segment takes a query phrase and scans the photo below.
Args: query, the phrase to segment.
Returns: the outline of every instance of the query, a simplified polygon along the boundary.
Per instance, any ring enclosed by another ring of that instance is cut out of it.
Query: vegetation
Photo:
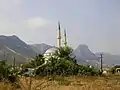
[[[116,73],[116,70],[113,66],[110,70],[111,73],[114,74]]]
[[[50,58],[48,63],[44,64],[45,60],[43,56],[41,55],[36,56],[35,59],[30,61],[30,62],[23,64],[22,69],[21,71],[20,68],[17,68],[6,64],[5,61],[1,61],[0,64],[0,74],[1,78],[7,78],[11,75],[14,76],[12,75],[16,76],[20,74],[20,75],[24,73],[25,72],[27,72],[26,68],[33,68],[34,70],[34,74],[36,75],[43,76],[47,76],[58,75],[62,76],[79,75],[97,75],[99,74],[99,70],[93,67],[79,65],[77,64],[75,59],[72,55],[72,50],[73,52],[72,48],[71,48],[67,46],[68,47],[62,47],[57,50],[56,51],[55,56],[57,57],[52,57]]]
[[[115,73],[120,71],[120,65],[116,65],[110,69],[110,71],[112,74],[116,74]],[[118,69],[118,70],[117,71],[117,69]]]
[[[68,47],[61,47],[54,53],[55,57],[53,57],[49,58],[49,62],[45,64],[45,60],[43,56],[41,55],[36,56],[34,59],[27,63],[23,64],[23,65],[18,67],[9,65],[4,61],[0,61],[0,79],[3,81],[9,81],[14,84],[14,83],[18,82],[17,83],[22,89],[23,90],[38,90],[35,88],[40,87],[41,89],[38,89],[40,90],[43,90],[47,85],[48,87],[51,83],[57,83],[57,85],[64,85],[68,86],[72,84],[74,85],[78,85],[83,86],[82,82],[78,81],[77,83],[74,81],[78,79],[79,79],[78,76],[79,76],[86,79],[86,78],[90,77],[92,79],[93,77],[91,76],[93,76],[98,79],[98,78],[101,73],[100,73],[99,69],[96,68],[92,66],[85,66],[77,64],[77,63],[74,56],[72,56],[72,48]],[[28,77],[24,76],[25,75],[24,73],[28,72],[30,71],[26,68],[30,68],[33,69],[32,75],[31,72],[29,73]],[[111,71],[114,75],[115,69],[115,68],[112,68]],[[34,81],[36,81],[38,82],[38,86],[36,83],[34,87],[33,87]],[[42,80],[44,81],[40,83],[39,78]],[[71,78],[71,77],[75,79],[75,80],[69,79]],[[101,78],[107,78],[105,77],[99,77]],[[46,82],[50,82],[48,83],[46,85]],[[22,76],[23,76],[25,77],[23,79]],[[41,76],[43,78],[40,78]],[[11,86],[11,84],[8,85]],[[97,75],[98,77],[96,77]],[[38,78],[36,77],[40,77]],[[75,78],[77,77],[77,79]],[[26,81],[26,85],[25,83]],[[94,83],[96,82],[92,82]],[[43,88],[41,88],[42,86]],[[26,87],[27,86],[29,87]]]
[[[93,76],[95,77],[89,76],[83,76],[79,77],[77,76],[65,77],[57,76],[54,78],[54,82],[53,80],[51,81],[47,79],[42,77],[41,79],[41,77],[37,78],[31,78],[33,79],[27,78],[21,78],[19,82],[19,84],[21,88],[21,89],[17,86],[10,83],[0,82],[0,90],[71,90],[69,89],[74,90],[119,90],[120,88],[120,76],[118,75],[109,75],[107,76]],[[30,82],[31,79],[31,84]]]
[[[24,63],[23,68],[36,68],[36,67],[41,65],[45,62],[44,61],[43,55],[38,54],[40,55],[37,56],[32,60],[30,62]]]
[[[5,60],[1,61],[0,62],[0,79],[2,80],[4,80],[2,79],[7,80],[10,74],[11,74],[10,70],[11,66],[7,64],[6,64]]]
[[[63,76],[76,75],[98,75],[99,71],[93,67],[79,65],[77,64],[75,59],[72,55],[71,52],[72,54],[72,49],[69,47],[62,47],[56,51],[55,56],[57,57],[52,57],[49,59],[49,63],[46,64],[40,68],[36,70],[36,74],[39,75],[45,76],[52,75],[59,75]],[[39,59],[40,61],[43,59]],[[40,63],[39,65],[41,65]]]

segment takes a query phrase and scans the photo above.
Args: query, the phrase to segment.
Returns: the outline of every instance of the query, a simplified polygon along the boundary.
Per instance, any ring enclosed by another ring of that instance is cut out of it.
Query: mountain
[[[7,60],[7,62],[11,64],[13,63],[13,59],[15,56],[16,62],[17,64],[22,63],[26,61],[31,58],[32,58],[37,54],[44,54],[46,50],[50,49],[51,48],[55,46],[51,46],[43,43],[41,44],[36,44],[30,45],[26,44],[26,43],[16,36],[15,35],[11,36],[8,36],[0,35],[0,60]],[[73,54],[80,65],[81,64],[92,64],[94,65],[100,63],[99,59],[100,53],[98,53],[94,54],[88,47],[87,45],[83,44],[81,45],[79,45],[74,51],[73,49]],[[115,55],[107,53],[103,53],[103,61],[104,65],[107,65],[120,64],[120,55]]]
[[[120,66],[120,55],[118,55],[107,53],[103,53],[103,64],[108,65],[118,65],[119,64]],[[97,56],[100,56],[100,53],[96,53]]]
[[[11,49],[7,47],[2,47],[4,48],[0,49],[0,60],[6,60],[8,62],[6,63],[13,64],[14,57],[16,60],[16,64],[19,64],[24,62],[28,59],[27,58],[18,53]]]
[[[101,53],[95,53],[95,54],[89,49],[87,45],[83,44],[81,45],[79,45],[73,52],[74,56],[76,56],[76,61],[77,59],[78,63],[82,64],[86,64],[99,65],[100,67],[100,58],[99,58]],[[103,66],[119,65],[120,65],[120,55],[118,55],[107,53],[103,53]]]
[[[42,44],[38,44],[28,45],[38,54],[42,54],[42,56],[45,52],[47,50],[55,46],[51,46],[43,43]]]
[[[77,62],[81,64],[86,63],[89,61],[95,60],[98,61],[99,59],[95,54],[91,52],[91,51],[88,47],[87,45],[83,44],[79,45],[73,52],[73,54],[74,54],[77,61],[79,61]]]
[[[0,35],[0,59],[3,60],[6,58],[8,59],[8,62],[12,62],[11,59],[12,61],[14,56],[16,59],[16,63],[22,62],[21,63],[28,59],[29,58],[33,57],[33,55],[34,57],[36,53],[35,52],[35,51],[24,42],[18,38],[18,37],[14,35],[12,36],[8,36]]]

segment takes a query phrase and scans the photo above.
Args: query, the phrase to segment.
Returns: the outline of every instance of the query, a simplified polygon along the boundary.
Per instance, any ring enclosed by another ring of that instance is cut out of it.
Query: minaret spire
[[[64,45],[66,48],[67,44],[67,39],[66,34],[66,30],[64,28]]]
[[[60,22],[58,22],[58,31],[59,29],[58,34],[58,48],[62,47],[61,46],[61,31]]]

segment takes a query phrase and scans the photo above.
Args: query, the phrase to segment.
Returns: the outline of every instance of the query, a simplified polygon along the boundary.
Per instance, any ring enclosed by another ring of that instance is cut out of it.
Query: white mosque
[[[61,46],[61,30],[60,23],[58,23],[58,31],[59,29],[58,34],[58,39],[57,37],[58,41],[58,47],[54,47],[47,50],[44,54],[45,64],[48,62],[50,61],[48,60],[52,57],[55,58],[59,58],[55,56],[56,50],[58,50]],[[67,45],[66,34],[66,30],[64,30],[64,44],[65,48]]]

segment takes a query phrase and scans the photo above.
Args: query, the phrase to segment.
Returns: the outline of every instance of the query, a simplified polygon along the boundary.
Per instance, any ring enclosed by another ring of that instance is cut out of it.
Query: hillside
[[[33,55],[34,57],[36,53],[24,42],[18,38],[18,37],[14,35],[12,36],[8,36],[0,35],[0,60],[3,60],[7,58],[8,62],[12,62],[14,56],[16,59],[16,63],[22,62],[21,63],[28,59],[29,58],[33,57]]]
[[[99,59],[88,47],[87,45],[83,44],[79,45],[73,52],[73,53],[76,57],[76,59],[78,62],[78,63],[82,64],[80,63],[84,64],[82,63],[87,63],[88,60],[89,62],[93,60],[94,60],[98,61]]]

